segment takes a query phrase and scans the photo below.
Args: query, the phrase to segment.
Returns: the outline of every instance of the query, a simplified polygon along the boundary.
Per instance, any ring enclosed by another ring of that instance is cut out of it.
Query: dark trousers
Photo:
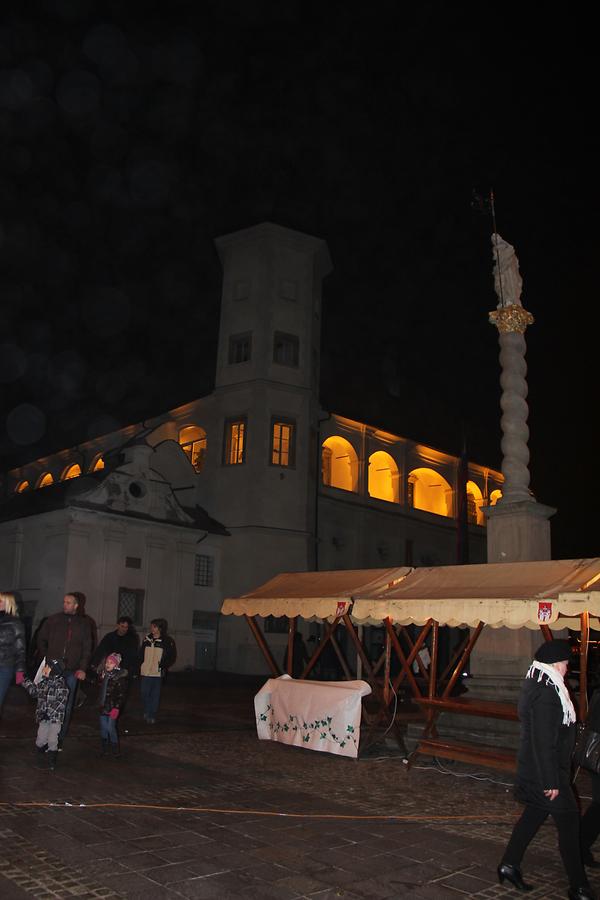
[[[13,666],[9,667],[4,666],[0,668],[0,712],[1,710],[5,696],[14,678],[15,670]]]
[[[141,687],[141,696],[145,718],[155,719],[157,714],[159,705],[161,688],[161,677],[142,676],[140,679]]]
[[[581,820],[581,845],[584,853],[591,852],[592,846],[600,833],[600,776],[594,773],[590,773],[592,788],[592,804],[589,806]]]
[[[59,737],[61,742],[67,734],[75,700],[77,690],[78,682],[74,671],[69,671],[65,670],[63,676],[69,689],[69,696],[68,698],[63,721]]]
[[[580,844],[580,821],[577,809],[560,809],[552,810],[527,804],[523,813],[515,826],[503,857],[502,862],[519,867],[528,846],[548,816],[552,815],[558,830],[559,849],[571,888],[577,889],[588,884],[581,857]]]

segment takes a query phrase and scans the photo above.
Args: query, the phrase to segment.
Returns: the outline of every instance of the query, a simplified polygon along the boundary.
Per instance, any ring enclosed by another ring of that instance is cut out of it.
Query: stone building
[[[5,472],[0,510],[0,584],[19,594],[32,627],[58,607],[65,590],[80,590],[87,595],[87,612],[97,621],[100,635],[113,627],[117,614],[130,614],[141,630],[156,616],[166,617],[179,648],[178,666],[215,667],[225,671],[262,672],[263,663],[244,623],[232,617],[219,621],[221,599],[243,593],[281,571],[456,563],[459,458],[398,435],[322,410],[319,404],[320,323],[323,279],[332,268],[327,246],[322,240],[267,223],[216,240],[224,272],[215,387],[209,395],[136,424]],[[467,486],[470,561],[486,561],[484,506],[494,504],[501,494],[501,473],[469,461]],[[265,622],[266,630],[277,632],[279,622]]]

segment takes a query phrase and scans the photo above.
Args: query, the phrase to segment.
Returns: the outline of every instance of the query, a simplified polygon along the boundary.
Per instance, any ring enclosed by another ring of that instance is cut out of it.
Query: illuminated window
[[[38,488],[43,488],[52,485],[54,482],[53,475],[49,472],[45,472],[41,477],[38,483]]]
[[[399,503],[399,473],[397,465],[391,455],[383,451],[377,451],[369,457],[368,482],[368,492],[371,497],[395,503]]]
[[[290,420],[273,418],[271,428],[271,464],[276,466],[291,467],[295,466],[295,424]]]
[[[100,455],[94,461],[91,468],[91,472],[95,472],[103,470],[105,467],[104,458]]]
[[[245,463],[246,439],[246,429],[247,423],[245,417],[233,420],[228,420],[225,424],[225,433],[223,461],[224,465],[237,465]]]
[[[79,464],[73,464],[67,468],[64,472],[62,476],[62,480],[66,480],[75,478],[80,477],[82,473],[81,468]]]
[[[408,502],[413,508],[419,509],[443,516],[452,516],[452,490],[446,479],[433,469],[427,468],[418,468],[409,473],[407,497]]]
[[[467,516],[468,522],[472,524],[485,525],[484,515],[481,509],[483,502],[482,492],[476,483],[472,481],[468,481],[466,485],[467,499]]]
[[[297,367],[299,363],[299,340],[296,336],[279,332],[275,332],[274,339],[273,361],[278,364],[293,367]]]
[[[251,333],[237,335],[231,336],[229,340],[229,355],[228,360],[229,364],[237,364],[246,362],[251,359],[252,337]]]
[[[322,451],[322,470],[323,484],[329,486],[352,492],[357,492],[358,486],[358,458],[356,452],[351,444],[343,438],[338,436],[333,436],[324,441]]]
[[[502,491],[498,489],[492,491],[489,498],[489,505],[494,506],[502,497]]]
[[[21,493],[29,489],[30,485],[28,481],[27,480],[23,480],[18,483],[15,489],[16,494],[17,493]]]
[[[206,432],[201,427],[195,426],[186,426],[179,431],[179,441],[181,448],[186,455],[196,471],[200,472],[204,465],[207,448],[207,441]]]

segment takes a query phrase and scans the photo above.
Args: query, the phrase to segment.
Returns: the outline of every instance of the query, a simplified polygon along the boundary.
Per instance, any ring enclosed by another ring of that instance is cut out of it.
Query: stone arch
[[[351,443],[344,438],[337,435],[325,439],[322,446],[322,480],[324,485],[356,493],[358,489],[358,458],[355,450]]]
[[[452,490],[450,485],[440,473],[430,468],[422,467],[410,471],[408,479],[408,496],[409,504],[415,508],[423,510],[446,517],[452,516]]]
[[[397,464],[391,455],[384,451],[376,451],[369,456],[368,479],[368,490],[369,496],[395,503],[399,503],[399,472]]]
[[[29,489],[30,485],[28,480],[21,480],[16,486],[15,493],[22,493]]]
[[[207,436],[206,432],[202,427],[194,425],[188,425],[183,427],[179,430],[178,441],[183,451],[196,471],[200,472],[204,465],[207,449]]]
[[[470,524],[484,525],[485,522],[482,510],[483,500],[482,492],[478,485],[470,480],[466,482],[467,504],[467,510],[468,520]]]
[[[40,477],[37,484],[37,488],[43,488],[54,484],[54,478],[50,472],[44,472]]]
[[[97,472],[103,470],[105,467],[105,463],[102,454],[97,454],[92,463],[90,467],[90,472]]]
[[[489,506],[495,506],[498,501],[502,498],[502,491],[498,489],[492,491],[489,497]]]
[[[76,463],[67,467],[64,471],[61,477],[61,480],[67,480],[75,478],[80,477],[82,473],[81,466]]]

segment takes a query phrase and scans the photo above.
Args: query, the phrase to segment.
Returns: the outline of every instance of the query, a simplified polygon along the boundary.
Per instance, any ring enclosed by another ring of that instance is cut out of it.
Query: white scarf
[[[563,711],[563,725],[568,725],[576,723],[576,713],[563,678],[557,669],[550,665],[534,660],[527,672],[526,678],[534,678],[537,670],[538,673],[537,681],[541,681],[544,674],[553,685],[558,695]]]

